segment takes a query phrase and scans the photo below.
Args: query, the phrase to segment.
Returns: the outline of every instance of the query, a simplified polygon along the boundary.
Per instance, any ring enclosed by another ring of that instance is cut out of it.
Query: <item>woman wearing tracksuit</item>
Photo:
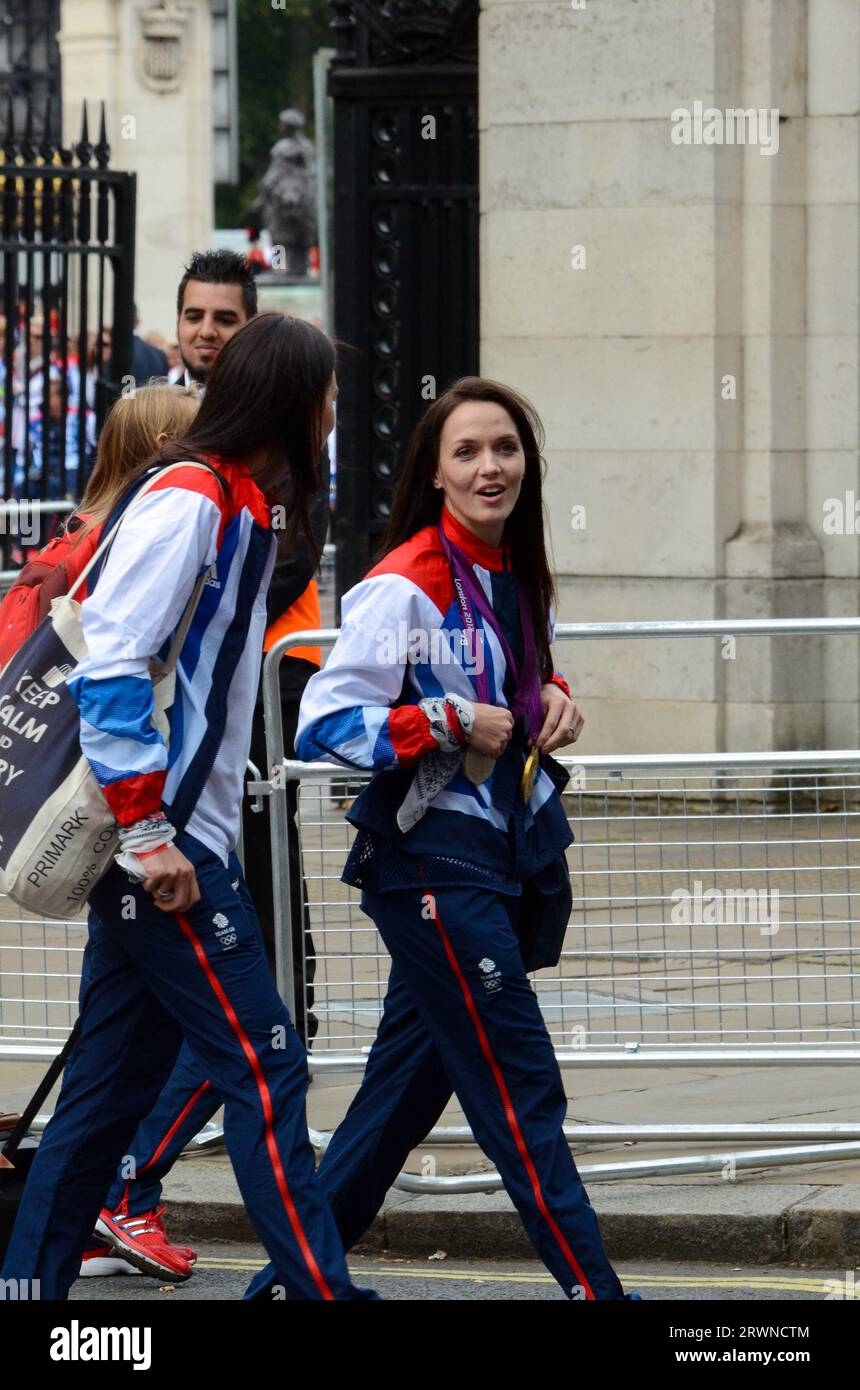
[[[306,505],[318,486],[317,461],[333,417],[335,351],[327,338],[307,323],[271,314],[254,318],[221,350],[201,409],[183,440],[163,445],[156,464],[203,462],[207,467],[174,467],[135,501],[149,464],[132,477],[120,529],[81,605],[87,652],[67,680],[81,716],[81,745],[119,827],[120,857],[94,889],[81,992],[81,1033],[66,1070],[62,1092],[32,1167],[3,1270],[3,1278],[39,1280],[43,1299],[66,1298],[118,1164],[171,1072],[184,1036],[202,1071],[225,1099],[225,1139],[247,1209],[273,1262],[281,1298],[325,1300],[369,1297],[351,1284],[336,1226],[316,1177],[305,1117],[306,1057],[268,970],[259,928],[235,852],[266,616],[266,595],[277,550],[272,505],[290,487],[295,525],[279,531],[288,551],[297,526],[309,536]],[[168,748],[154,722],[150,661],[165,658],[191,595],[204,573],[207,581],[180,653]],[[143,871],[134,883],[124,869]]]
[[[311,678],[302,703],[295,745],[301,758],[331,760],[377,772],[347,816],[358,830],[342,879],[362,890],[362,908],[376,924],[393,961],[382,1018],[361,1087],[326,1151],[319,1172],[347,1249],[365,1232],[411,1149],[423,1141],[455,1091],[478,1142],[497,1167],[536,1249],[569,1298],[614,1300],[626,1296],[604,1252],[597,1223],[563,1134],[567,1101],[552,1046],[526,971],[557,961],[572,899],[563,854],[572,837],[557,789],[569,779],[548,754],[575,740],[583,723],[562,676],[553,671],[549,643],[553,586],[545,550],[541,493],[540,423],[526,400],[497,383],[466,377],[430,406],[413,435],[377,565],[342,600],[342,632],[322,671]],[[248,1296],[266,1297],[274,1278],[271,1267],[254,1280]]]

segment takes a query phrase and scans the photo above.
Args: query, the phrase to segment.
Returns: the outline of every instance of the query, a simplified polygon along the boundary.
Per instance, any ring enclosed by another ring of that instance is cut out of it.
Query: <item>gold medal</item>
[[[522,776],[520,788],[522,798],[524,802],[528,802],[532,792],[539,768],[539,755],[537,747],[532,747],[525,764]]]

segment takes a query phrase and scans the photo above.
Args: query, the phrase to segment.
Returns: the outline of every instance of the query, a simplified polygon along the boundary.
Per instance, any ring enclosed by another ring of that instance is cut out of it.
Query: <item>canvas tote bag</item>
[[[108,549],[125,514],[124,510],[67,594],[53,599],[49,613],[0,674],[0,887],[20,906],[42,917],[66,919],[79,914],[93,888],[110,866],[118,842],[117,825],[80,745],[80,712],[65,683],[87,650],[81,620],[81,605],[74,597],[90,570]],[[166,745],[169,735],[168,713],[174,699],[176,663],[206,582],[214,566],[201,573],[185,609],[165,661],[150,660],[155,704],[153,722]],[[208,467],[191,461],[162,469],[139,490],[128,509],[173,467]]]

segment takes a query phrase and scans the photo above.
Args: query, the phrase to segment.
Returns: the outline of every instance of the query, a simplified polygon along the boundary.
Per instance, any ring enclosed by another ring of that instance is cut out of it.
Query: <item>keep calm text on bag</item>
[[[117,825],[80,745],[80,712],[65,683],[87,650],[81,620],[81,604],[73,598],[90,570],[105,553],[121,524],[122,516],[104,538],[68,594],[53,599],[50,612],[0,674],[0,887],[20,906],[43,917],[66,919],[79,914],[93,888],[110,866],[118,842]],[[210,570],[199,576],[164,664],[151,660],[155,707],[152,721],[167,745],[169,733],[168,713],[174,699],[176,662]],[[144,484],[129,507],[168,471],[168,467]],[[206,467],[190,462],[175,466]]]

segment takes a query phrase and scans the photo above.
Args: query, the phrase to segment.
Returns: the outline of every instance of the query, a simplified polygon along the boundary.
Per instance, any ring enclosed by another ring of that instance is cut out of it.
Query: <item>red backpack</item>
[[[0,670],[7,664],[48,613],[54,597],[67,593],[97,547],[102,528],[96,525],[79,544],[75,545],[76,534],[88,521],[85,515],[71,518],[64,532],[55,538],[24,566],[15,582],[0,604]],[[82,600],[85,595],[82,590],[78,596]]]

